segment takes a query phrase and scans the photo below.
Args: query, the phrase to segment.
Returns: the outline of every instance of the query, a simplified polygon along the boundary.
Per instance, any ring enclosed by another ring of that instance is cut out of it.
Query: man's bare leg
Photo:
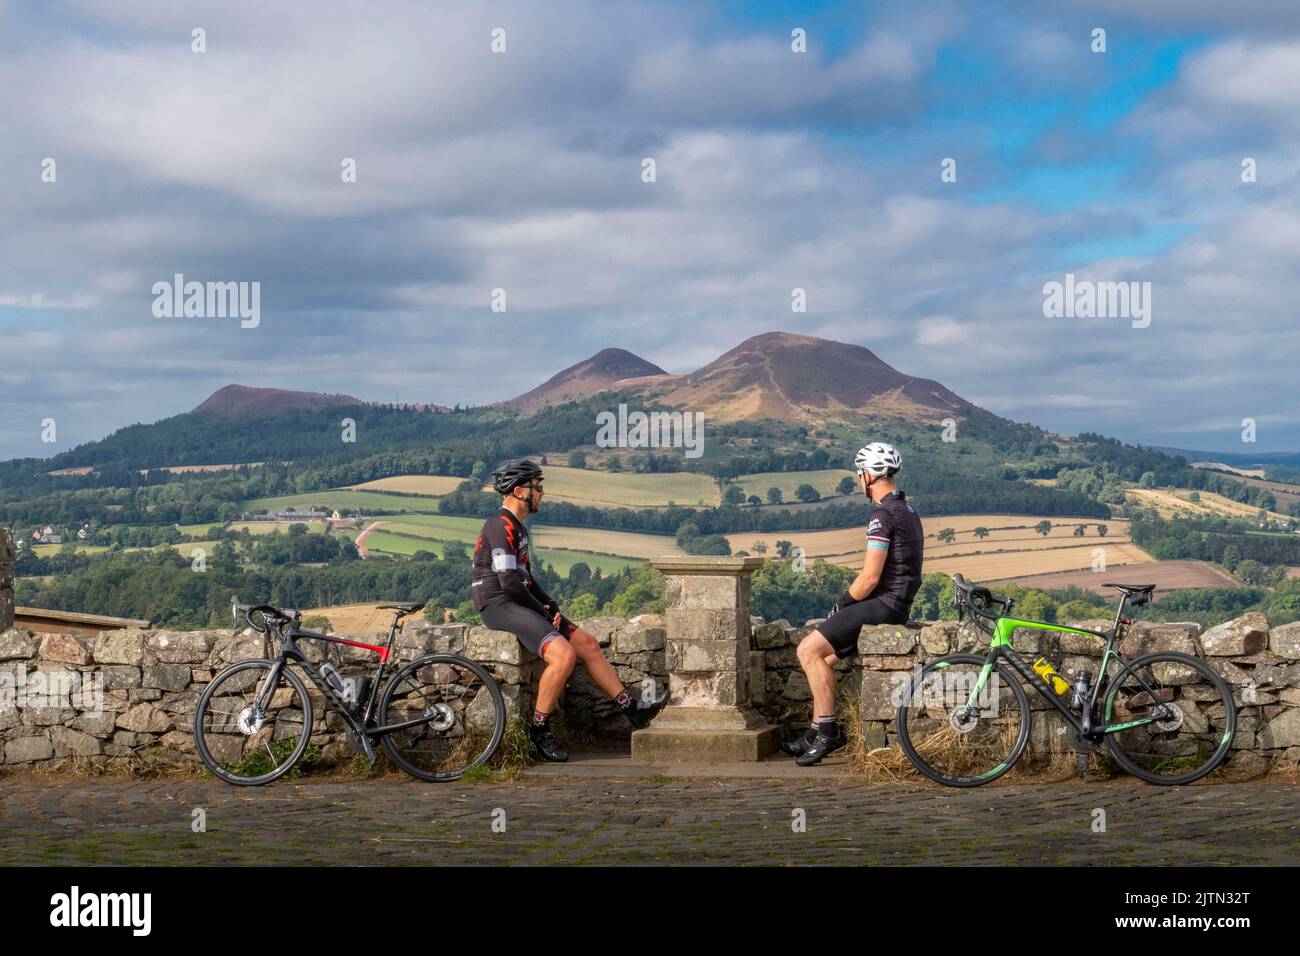
[[[574,648],[562,637],[557,636],[551,639],[542,649],[546,666],[539,680],[535,704],[535,709],[546,714],[552,713],[560,695],[574,668],[577,658]]]
[[[626,688],[618,677],[614,668],[604,656],[594,635],[581,629],[574,629],[571,634],[569,641],[574,651],[593,681],[613,699]]]
[[[803,638],[797,646],[797,657],[807,678],[813,698],[813,719],[836,715],[835,705],[837,677],[831,663],[839,659],[830,644],[819,631],[815,630]]]

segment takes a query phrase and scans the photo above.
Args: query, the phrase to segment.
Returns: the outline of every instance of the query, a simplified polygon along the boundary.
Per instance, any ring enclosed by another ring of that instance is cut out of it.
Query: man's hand
[[[833,607],[830,613],[833,614],[855,603],[859,603],[851,596],[851,591],[847,590]]]
[[[552,613],[551,624],[558,630],[561,626],[561,621],[562,617],[558,606],[548,606],[547,609]]]

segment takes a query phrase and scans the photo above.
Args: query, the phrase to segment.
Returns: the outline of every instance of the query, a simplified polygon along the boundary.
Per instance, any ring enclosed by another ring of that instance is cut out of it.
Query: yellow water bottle
[[[1064,695],[1070,688],[1070,684],[1057,673],[1045,657],[1040,657],[1033,663],[1032,668],[1043,680],[1049,684],[1058,695]]]

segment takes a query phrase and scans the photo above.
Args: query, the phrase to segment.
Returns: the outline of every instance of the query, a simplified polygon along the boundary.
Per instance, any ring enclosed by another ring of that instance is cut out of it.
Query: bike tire
[[[1110,754],[1123,769],[1146,782],[1158,785],[1181,785],[1197,780],[1213,771],[1227,757],[1236,728],[1236,710],[1231,690],[1225,680],[1201,658],[1175,651],[1157,651],[1127,662],[1107,688],[1103,713],[1108,723],[1115,695],[1120,690],[1125,675],[1143,666],[1160,661],[1176,663],[1193,668],[1217,689],[1225,706],[1224,725],[1219,744],[1205,764],[1187,773],[1175,776],[1167,776],[1151,773],[1130,758],[1119,745],[1116,733],[1106,734],[1106,742]]]
[[[388,712],[393,694],[405,676],[421,668],[441,664],[453,665],[468,671],[481,681],[491,703],[493,724],[489,742],[483,751],[463,767],[448,771],[430,771],[417,766],[404,756],[390,733],[381,738],[384,749],[396,765],[415,778],[432,782],[444,782],[461,777],[472,768],[486,763],[495,753],[503,737],[506,721],[504,700],[496,680],[486,668],[475,662],[454,654],[438,654],[417,659],[405,665],[386,682],[377,710],[377,721],[381,726],[390,723]]]
[[[930,765],[922,758],[912,740],[909,728],[909,712],[924,709],[910,707],[913,695],[924,683],[926,676],[939,669],[939,665],[986,663],[988,657],[971,654],[952,654],[929,661],[906,686],[900,699],[896,722],[900,747],[914,767],[927,778],[946,786],[961,788],[981,786],[997,779],[1009,771],[1021,756],[1029,740],[1032,716],[1029,700],[1021,683],[1006,668],[1000,660],[993,668],[1001,680],[1010,686],[1020,712],[1020,723],[1016,740],[1006,759],[993,771],[981,775],[965,776],[947,773]]]
[[[193,731],[196,749],[202,761],[215,776],[230,784],[242,786],[261,786],[280,778],[292,768],[302,756],[310,740],[313,716],[310,698],[306,687],[301,678],[286,665],[280,669],[280,677],[289,683],[302,701],[303,733],[287,761],[266,774],[248,777],[230,773],[215,757],[208,748],[203,728],[203,720],[215,693],[229,677],[240,671],[255,668],[269,670],[277,662],[267,659],[250,659],[233,664],[220,672],[210,681],[196,704]]]

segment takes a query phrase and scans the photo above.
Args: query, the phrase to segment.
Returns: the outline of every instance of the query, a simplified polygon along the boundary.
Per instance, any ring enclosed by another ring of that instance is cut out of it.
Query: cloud
[[[1296,204],[1295,52],[1282,10],[1276,35],[1219,30],[1118,126],[1098,132],[1087,117],[1112,61],[1079,53],[1089,17],[1006,5],[990,21],[947,7],[891,6],[810,26],[810,52],[791,54],[788,22],[733,21],[725,8],[683,3],[659,11],[592,2],[484,4],[391,3],[380,17],[357,4],[81,4],[37,21],[24,8],[0,4],[0,80],[12,93],[0,109],[0,218],[0,317],[9,354],[0,454],[46,454],[123,425],[187,410],[227,382],[350,392],[366,399],[486,403],[519,393],[604,346],[625,346],[673,372],[691,371],[753,333],[780,328],[861,343],[898,368],[1058,431],[1096,430],[1158,444],[1185,423],[1254,414],[1284,442],[1300,442],[1300,431],[1282,420],[1298,350],[1289,332],[1300,225]],[[1041,287],[1066,272],[1153,282],[1156,314],[1145,331],[1122,322],[1044,320]],[[191,279],[262,282],[263,324],[153,318],[150,286],[179,272]],[[993,202],[976,192],[984,181],[1059,176],[1059,164],[1103,154],[1115,163],[1098,186],[1124,180],[1118,199],[1071,178],[1066,210],[1027,199]],[[1188,226],[1191,234],[1143,256],[1116,256],[1106,245],[1165,223]],[[1163,38],[1160,5],[1123,5],[1116,23],[1145,22]],[[942,71],[962,57],[992,61],[989,83]],[[60,446],[41,446],[33,423],[46,413],[60,418]],[[1238,153],[1259,157],[1261,182],[1243,191]],[[938,159],[961,156],[960,182],[939,184]],[[510,52],[492,55],[487,31],[504,25]],[[58,159],[58,183],[40,182],[39,158]],[[1005,130],[1029,145],[1023,154],[997,149]],[[194,25],[207,29],[208,53],[189,51]],[[489,312],[489,294],[506,288],[509,312]],[[358,182],[341,182],[342,158],[357,159]],[[793,288],[806,290],[808,312],[791,312]],[[657,182],[642,182],[643,158],[656,160]]]

